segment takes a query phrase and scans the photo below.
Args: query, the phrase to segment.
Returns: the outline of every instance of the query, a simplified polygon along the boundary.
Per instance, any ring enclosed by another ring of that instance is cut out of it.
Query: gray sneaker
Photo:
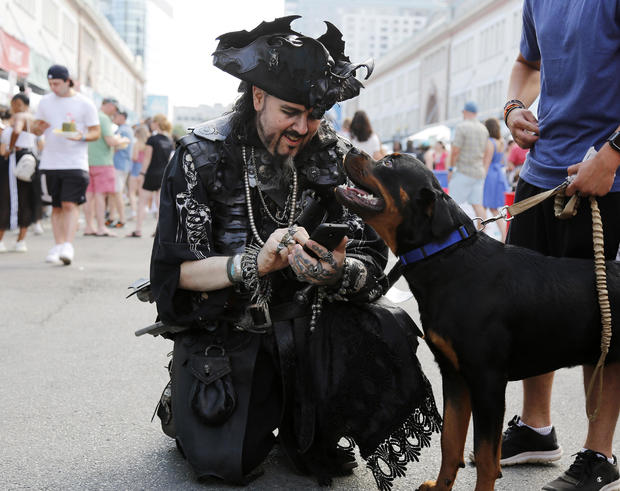
[[[559,460],[562,455],[562,448],[558,445],[555,428],[547,435],[542,435],[528,427],[519,425],[520,417],[516,415],[508,422],[508,427],[503,434],[502,439],[500,465],[505,466],[520,464],[544,464]],[[472,451],[469,456],[471,461],[475,464],[475,457]]]
[[[614,464],[612,464],[604,457],[591,450],[586,450],[576,454],[575,462],[563,474],[553,481],[542,487],[543,491],[616,491],[620,490],[620,474],[618,468],[616,456],[613,456],[614,460]]]

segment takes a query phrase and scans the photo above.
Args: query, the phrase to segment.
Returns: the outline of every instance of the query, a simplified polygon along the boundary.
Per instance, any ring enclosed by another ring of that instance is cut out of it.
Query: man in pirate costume
[[[171,380],[157,409],[164,431],[173,438],[199,478],[213,476],[235,483],[248,483],[277,440],[298,471],[316,476],[321,483],[329,483],[332,477],[349,473],[356,465],[351,445],[356,444],[384,490],[429,443],[440,423],[429,384],[415,355],[418,329],[403,310],[378,302],[386,287],[387,248],[374,231],[336,202],[333,189],[347,181],[339,166],[351,143],[339,137],[321,117],[334,103],[357,96],[362,85],[353,75],[363,65],[369,76],[373,62],[354,66],[345,55],[341,33],[330,23],[325,34],[317,39],[303,36],[289,28],[296,15],[262,23],[253,30],[224,33],[214,54],[214,65],[242,80],[239,98],[230,114],[200,125],[179,141],[179,146],[163,177],[159,222],[151,261],[151,284],[161,322],[174,327],[164,334],[174,340]],[[316,254],[315,258],[302,248],[311,232],[322,222],[347,224],[348,236],[332,252],[310,240],[306,245]]]

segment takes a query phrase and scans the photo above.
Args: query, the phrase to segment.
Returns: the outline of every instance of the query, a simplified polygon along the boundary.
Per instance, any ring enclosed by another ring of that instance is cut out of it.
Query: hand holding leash
[[[567,169],[569,176],[574,177],[573,182],[566,188],[566,195],[571,196],[578,192],[583,195],[588,196],[602,196],[607,194],[610,190],[614,182],[616,171],[620,164],[620,155],[606,144],[594,157],[590,159],[571,166]]]

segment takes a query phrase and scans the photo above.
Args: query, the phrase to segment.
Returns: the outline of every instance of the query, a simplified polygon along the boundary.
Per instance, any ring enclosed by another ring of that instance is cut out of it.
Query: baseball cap
[[[47,76],[48,80],[55,79],[60,79],[64,81],[69,81],[69,86],[72,87],[75,85],[69,73],[69,71],[66,66],[56,64],[51,66],[48,70]]]
[[[477,113],[478,111],[478,109],[476,103],[472,101],[469,101],[465,103],[463,110],[466,111],[473,113]]]
[[[117,99],[116,99],[112,97],[107,97],[102,100],[102,104],[105,104],[110,103],[114,105],[118,109],[119,104]]]
[[[47,78],[50,79],[61,79],[66,81],[70,78],[68,69],[64,66],[60,65],[53,65],[48,69]]]

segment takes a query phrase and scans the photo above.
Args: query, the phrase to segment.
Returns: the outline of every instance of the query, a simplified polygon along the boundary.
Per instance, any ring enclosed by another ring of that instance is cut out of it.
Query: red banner
[[[7,71],[14,71],[21,77],[26,77],[29,72],[29,47],[12,36],[0,29],[0,68],[1,68]]]

